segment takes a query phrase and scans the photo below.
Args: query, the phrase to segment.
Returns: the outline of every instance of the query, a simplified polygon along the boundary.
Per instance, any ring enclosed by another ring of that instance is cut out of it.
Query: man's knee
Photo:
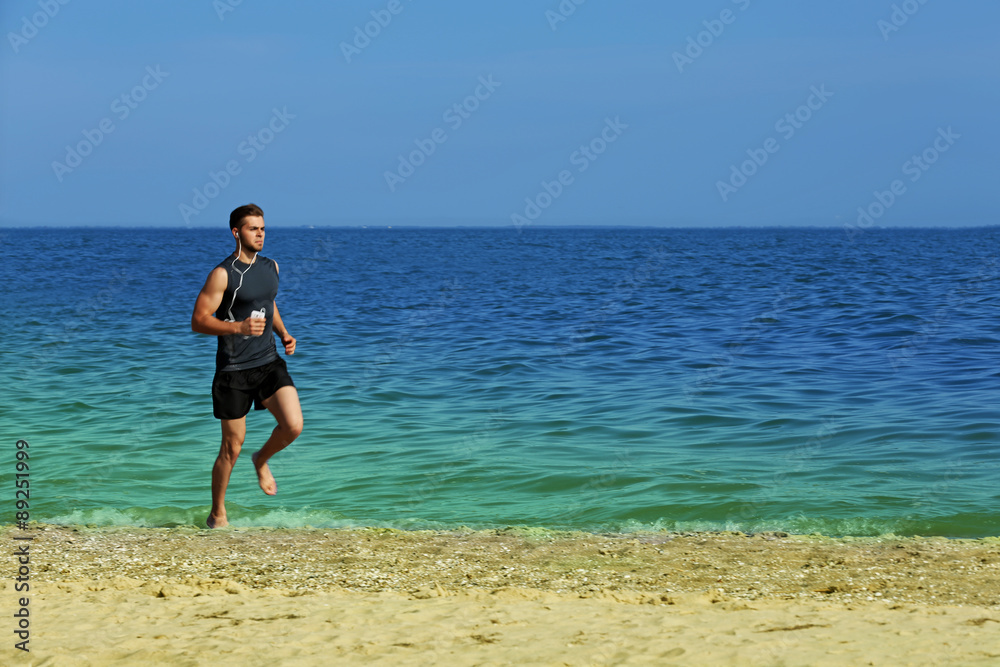
[[[220,455],[234,462],[238,457],[241,451],[245,436],[241,435],[230,435],[223,437],[222,443],[220,451]]]
[[[303,427],[303,420],[301,416],[298,416],[287,421],[282,427],[282,429],[289,438],[293,440],[297,438],[302,433]]]

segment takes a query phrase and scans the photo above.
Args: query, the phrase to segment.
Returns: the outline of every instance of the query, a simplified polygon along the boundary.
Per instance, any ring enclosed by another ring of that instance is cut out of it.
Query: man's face
[[[238,232],[241,243],[243,247],[254,252],[259,252],[262,250],[265,233],[265,226],[263,217],[259,216],[248,216],[243,218]]]

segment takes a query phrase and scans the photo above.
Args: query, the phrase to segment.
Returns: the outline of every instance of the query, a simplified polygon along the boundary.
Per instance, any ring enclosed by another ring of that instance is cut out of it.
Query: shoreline
[[[281,658],[320,665],[335,655],[322,652],[336,645],[338,662],[401,664],[521,664],[538,654],[538,664],[651,664],[735,664],[855,664],[862,657],[874,664],[936,664],[989,664],[1000,659],[1000,538],[962,539],[909,537],[837,538],[769,533],[644,533],[605,535],[527,529],[447,531],[380,529],[154,528],[36,525],[23,531],[7,525],[0,530],[10,546],[15,535],[31,535],[32,660],[51,656],[60,664],[121,664],[144,660],[174,664],[258,664]],[[269,654],[255,656],[250,638],[265,631]],[[14,608],[13,576],[3,578],[6,608]],[[121,641],[103,641],[93,633],[113,626]],[[327,643],[306,639],[310,632],[327,638]],[[0,655],[11,655],[11,641]]]
[[[15,534],[36,535],[31,551],[50,555],[33,571],[38,580],[67,581],[75,578],[101,580],[113,575],[157,580],[177,578],[180,563],[187,564],[183,576],[230,579],[252,588],[319,590],[330,585],[365,592],[403,589],[422,577],[464,589],[492,590],[501,586],[520,586],[561,593],[595,589],[684,592],[720,587],[729,596],[753,599],[770,596],[808,597],[822,600],[867,597],[903,602],[1000,605],[1000,580],[986,586],[980,574],[1000,574],[1000,536],[975,539],[935,537],[836,537],[766,532],[751,535],[735,532],[710,532],[601,534],[518,527],[488,530],[407,530],[388,528],[240,528],[208,529],[189,526],[166,528],[33,524],[25,532],[8,525],[0,528],[0,534],[9,539]],[[204,558],[198,563],[176,559],[176,550],[194,550]],[[367,579],[365,568],[385,571],[383,578]],[[517,564],[499,573],[492,568],[509,560]],[[798,576],[784,580],[773,575],[794,571]],[[235,562],[221,556],[239,555]]]

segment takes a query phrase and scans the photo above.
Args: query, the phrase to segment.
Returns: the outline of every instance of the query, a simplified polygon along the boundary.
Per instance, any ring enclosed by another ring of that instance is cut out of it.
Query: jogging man
[[[253,203],[236,208],[230,215],[230,228],[237,245],[236,251],[212,270],[197,298],[191,324],[193,332],[217,336],[216,371],[212,387],[214,417],[221,420],[222,444],[212,472],[212,509],[206,521],[208,528],[220,528],[228,525],[224,501],[229,478],[246,436],[246,416],[251,408],[269,410],[278,422],[262,448],[251,456],[261,488],[267,495],[276,495],[277,487],[267,463],[272,456],[290,444],[302,432],[303,420],[298,395],[283,359],[278,355],[272,332],[278,335],[288,356],[295,352],[296,340],[286,330],[275,303],[278,286],[278,264],[260,255],[265,237],[263,211]]]

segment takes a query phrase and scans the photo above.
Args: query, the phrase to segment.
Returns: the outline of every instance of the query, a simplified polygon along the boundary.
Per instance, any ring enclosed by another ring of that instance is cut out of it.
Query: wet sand
[[[112,664],[206,665],[210,664],[591,665],[993,665],[1000,664],[1000,539],[948,540],[941,538],[834,538],[769,534],[709,533],[601,535],[512,529],[499,531],[401,531],[381,529],[161,529],[34,526],[30,530],[2,529],[6,544],[15,545],[14,536],[35,535],[31,543],[31,653],[16,651],[12,634],[0,651],[3,664],[101,665]],[[2,584],[5,615],[10,618],[22,593],[14,593],[15,557]]]

